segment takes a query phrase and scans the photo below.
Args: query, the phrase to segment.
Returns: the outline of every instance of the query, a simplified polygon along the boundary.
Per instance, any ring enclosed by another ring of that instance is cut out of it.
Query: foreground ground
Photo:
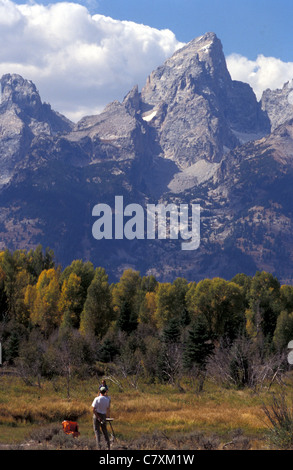
[[[113,424],[116,439],[112,443],[112,449],[152,449],[156,450],[169,449],[267,449],[269,446],[267,438],[268,422],[262,408],[263,404],[270,402],[272,389],[263,388],[257,392],[248,389],[240,390],[226,389],[210,382],[205,383],[204,391],[199,394],[195,393],[193,383],[187,379],[181,382],[182,390],[166,385],[138,384],[137,390],[125,384],[122,392],[114,382],[109,381],[109,394],[112,400],[111,415],[114,419]],[[92,427],[91,403],[97,392],[99,383],[97,379],[83,380],[73,379],[70,386],[70,399],[67,398],[67,390],[63,380],[41,382],[41,388],[36,385],[26,385],[20,378],[13,375],[1,374],[0,379],[0,449],[24,449],[28,448],[47,449],[62,449],[67,448],[96,449]],[[80,437],[75,439],[63,433],[61,424],[64,419],[78,420]],[[288,377],[287,382],[289,389],[292,383],[292,377]]]

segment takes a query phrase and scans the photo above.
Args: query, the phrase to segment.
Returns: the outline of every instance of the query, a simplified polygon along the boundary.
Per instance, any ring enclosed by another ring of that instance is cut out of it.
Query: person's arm
[[[109,397],[108,396],[109,401],[109,405],[106,413],[106,417],[109,418],[110,418],[110,407],[111,401]]]
[[[95,416],[98,417],[95,406],[96,402],[96,398],[95,398],[92,404],[92,411]]]
[[[92,407],[93,414],[98,418],[98,415],[96,410],[95,407]]]

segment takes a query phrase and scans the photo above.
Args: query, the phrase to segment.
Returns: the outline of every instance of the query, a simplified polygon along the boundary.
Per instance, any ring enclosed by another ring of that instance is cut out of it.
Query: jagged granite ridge
[[[288,84],[282,91],[266,92],[260,104],[249,85],[232,80],[227,69],[221,43],[214,33],[208,33],[187,44],[150,75],[144,88],[140,92],[135,85],[121,102],[112,102],[98,116],[87,116],[75,125],[42,102],[34,84],[15,74],[8,74],[1,78],[2,98],[0,109],[0,249],[32,248],[40,244],[52,247],[63,266],[78,258],[87,259],[106,268],[112,280],[118,279],[124,268],[131,267],[144,274],[153,273],[161,280],[171,280],[180,275],[194,281],[215,275],[230,278],[238,272],[254,274],[257,269],[266,269],[277,275],[281,281],[293,283],[292,187],[293,123],[290,109],[284,111],[290,92]],[[144,240],[94,240],[92,236],[92,207],[101,201],[113,207],[115,195],[123,195],[126,203],[133,202],[144,205],[149,202],[197,203],[201,205],[202,238],[200,248],[193,252],[182,252],[178,241]]]

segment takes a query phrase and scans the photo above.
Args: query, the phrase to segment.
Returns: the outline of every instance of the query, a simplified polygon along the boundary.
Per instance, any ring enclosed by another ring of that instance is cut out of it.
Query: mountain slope
[[[225,152],[239,144],[238,132],[245,134],[254,132],[263,135],[269,132],[270,127],[269,122],[259,105],[251,88],[246,84],[232,80],[227,69],[221,43],[214,33],[208,33],[203,36],[194,40],[178,51],[160,67],[150,75],[141,93],[142,109],[149,109],[145,115],[145,119],[149,116],[150,122],[157,130],[165,158],[169,158],[177,162],[180,167],[186,167],[201,159],[211,162],[219,162]]]
[[[0,109],[0,163],[1,167],[0,186],[9,182],[13,174],[17,173],[17,165],[22,162],[30,148],[35,138],[39,138],[42,135],[51,136],[59,132],[67,132],[74,126],[71,122],[63,116],[51,110],[50,105],[42,103],[35,85],[30,81],[24,79],[20,76],[16,74],[6,74],[1,78],[0,83],[2,91]]]
[[[6,75],[1,79],[2,97],[0,108],[0,249],[33,248],[39,243],[54,249],[58,261],[65,265],[77,258],[90,259],[96,265],[104,265],[113,281],[128,267],[154,274],[161,280],[170,280],[180,276],[195,280],[213,276],[230,278],[238,272],[254,274],[257,269],[267,269],[286,282],[293,283],[292,223],[293,139],[293,106],[284,113],[284,94],[288,98],[290,91],[286,85],[283,91],[267,91],[259,103],[249,85],[232,80],[227,69],[221,43],[214,33],[208,33],[188,44],[150,74],[144,88],[133,87],[122,102],[111,102],[100,115],[85,117],[75,125],[42,102],[34,84],[18,75]],[[192,251],[181,251],[181,240],[127,240],[95,240],[92,235],[93,207],[99,203],[106,203],[114,210],[116,196],[124,196],[124,204],[135,203],[145,208],[148,203],[201,204],[201,243],[199,249]]]

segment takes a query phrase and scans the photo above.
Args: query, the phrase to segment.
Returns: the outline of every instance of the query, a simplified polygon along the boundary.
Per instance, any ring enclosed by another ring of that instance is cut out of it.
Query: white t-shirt
[[[106,414],[108,409],[110,405],[110,397],[104,396],[99,396],[95,398],[92,404],[92,408],[93,406],[97,412],[102,414]]]

